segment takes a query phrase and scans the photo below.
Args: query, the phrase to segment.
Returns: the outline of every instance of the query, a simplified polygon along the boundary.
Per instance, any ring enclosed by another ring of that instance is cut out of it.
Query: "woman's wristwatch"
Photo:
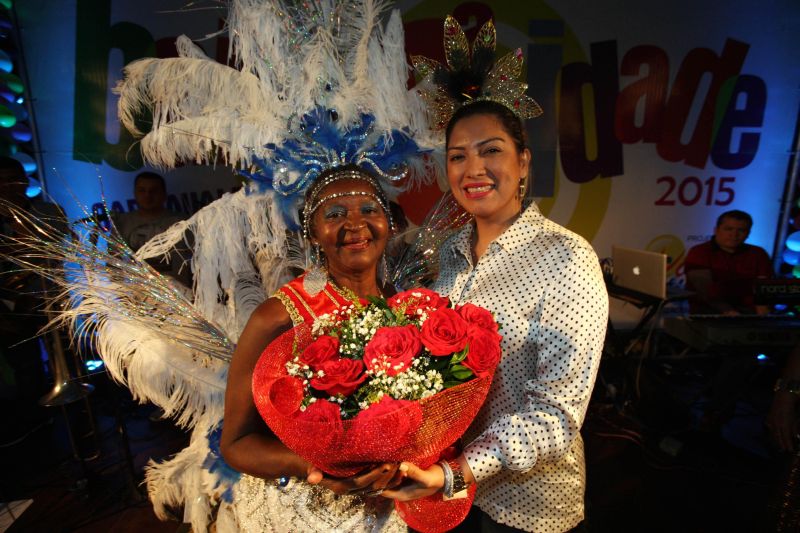
[[[464,479],[463,471],[460,463],[456,460],[443,460],[438,463],[442,469],[444,474],[444,485],[442,490],[445,500],[456,499],[466,497],[467,493],[467,485]]]
[[[788,392],[800,396],[800,380],[795,380],[779,378],[776,382],[774,386],[774,392],[780,392],[778,391]]]

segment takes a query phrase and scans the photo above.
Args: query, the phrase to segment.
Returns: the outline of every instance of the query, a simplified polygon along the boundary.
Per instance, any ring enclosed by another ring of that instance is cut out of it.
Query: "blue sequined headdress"
[[[371,114],[361,114],[347,124],[341,124],[336,110],[318,106],[308,113],[291,121],[286,139],[281,145],[270,144],[265,147],[271,152],[265,157],[253,157],[253,163],[257,170],[240,172],[277,192],[283,216],[289,229],[298,229],[297,213],[306,191],[311,184],[325,171],[348,165],[362,168],[366,174],[377,177],[382,183],[382,188],[398,188],[411,172],[410,162],[421,158],[428,150],[420,149],[408,128],[381,132],[375,130],[375,117]],[[383,209],[389,212],[386,204]]]

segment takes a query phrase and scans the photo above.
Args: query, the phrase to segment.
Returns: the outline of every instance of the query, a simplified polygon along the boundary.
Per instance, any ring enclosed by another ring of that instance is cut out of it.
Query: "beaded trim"
[[[290,285],[284,286],[295,295],[298,300],[303,306],[312,318],[316,320],[317,316],[301,295]]]
[[[283,305],[286,309],[291,319],[294,327],[304,322],[301,315],[297,309],[289,296],[279,289],[273,296],[279,300]]]
[[[340,197],[351,196],[369,196],[376,200],[382,207],[389,223],[390,229],[394,230],[394,223],[388,206],[388,202],[381,188],[376,180],[367,174],[351,169],[345,169],[328,176],[318,184],[314,185],[313,192],[306,202],[303,211],[303,232],[306,239],[310,238],[311,233],[310,229],[311,219],[315,211],[327,200]],[[336,193],[319,198],[321,191],[331,184],[344,179],[348,179],[364,181],[368,183],[375,189],[376,193],[361,191],[353,191]]]

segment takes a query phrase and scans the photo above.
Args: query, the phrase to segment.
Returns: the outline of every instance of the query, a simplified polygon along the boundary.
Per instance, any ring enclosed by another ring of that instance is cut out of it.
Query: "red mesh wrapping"
[[[473,501],[477,485],[473,484],[468,487],[468,497],[454,500],[443,501],[441,494],[435,494],[428,497],[406,502],[395,502],[395,506],[399,514],[409,527],[416,531],[424,533],[438,533],[448,531],[454,528],[463,521],[470,509]]]
[[[287,375],[285,363],[293,357],[293,349],[302,350],[312,339],[307,325],[303,324],[283,334],[270,344],[261,356],[255,368],[253,378],[253,394],[255,403],[262,417],[278,438],[297,454],[329,474],[336,476],[351,476],[370,464],[381,462],[410,461],[425,468],[436,461],[443,450],[455,442],[469,426],[482,404],[491,383],[491,378],[476,379],[442,391],[428,398],[406,404],[402,408],[370,418],[368,422],[361,422],[357,419],[329,421],[320,416],[321,421],[297,420],[298,410],[303,394],[300,381]]]
[[[313,421],[298,419],[300,403],[303,397],[301,381],[288,375],[285,363],[312,341],[308,325],[302,324],[283,334],[269,345],[258,360],[253,375],[253,398],[259,413],[277,437],[294,452],[330,475],[342,477],[351,476],[374,463],[410,461],[425,469],[439,459],[441,453],[464,433],[480,409],[491,383],[491,376],[475,379],[418,401],[406,402],[400,409],[370,417],[368,421],[326,419],[324,409],[317,410]],[[472,488],[469,498],[444,502],[440,495],[397,505],[398,510],[409,525],[421,532],[445,531],[460,523],[468,511],[475,493]]]

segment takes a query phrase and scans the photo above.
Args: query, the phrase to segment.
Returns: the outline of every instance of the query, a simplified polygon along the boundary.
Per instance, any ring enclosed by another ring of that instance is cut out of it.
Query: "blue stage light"
[[[42,191],[41,185],[37,179],[28,176],[28,186],[25,193],[28,198],[33,198],[39,195]]]
[[[769,359],[767,355],[765,354],[758,354],[756,357],[757,360],[761,362],[765,361]]]
[[[784,262],[789,264],[793,266],[800,265],[800,252],[787,249],[785,249],[782,254],[782,258]]]
[[[789,235],[786,240],[785,244],[786,248],[793,251],[800,252],[800,230]]]
[[[84,363],[88,371],[93,372],[103,367],[104,364],[102,360],[88,360]]]

